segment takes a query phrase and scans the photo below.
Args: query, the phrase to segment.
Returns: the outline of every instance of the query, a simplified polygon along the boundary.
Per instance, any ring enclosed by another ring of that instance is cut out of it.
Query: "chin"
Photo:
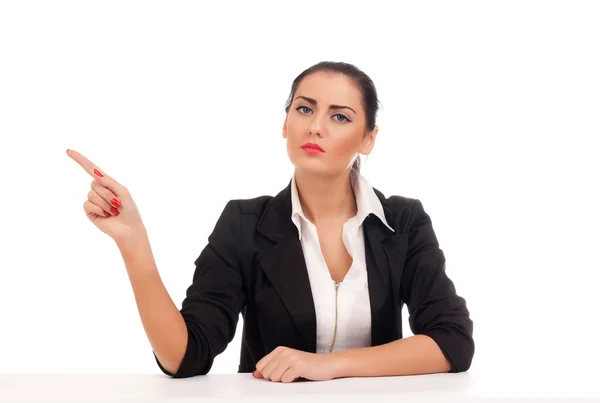
[[[299,161],[301,162],[295,161],[297,162],[292,162],[296,169],[305,173],[316,176],[334,176],[340,173],[339,171],[326,166],[320,162],[314,163],[311,160],[308,164],[306,161]]]

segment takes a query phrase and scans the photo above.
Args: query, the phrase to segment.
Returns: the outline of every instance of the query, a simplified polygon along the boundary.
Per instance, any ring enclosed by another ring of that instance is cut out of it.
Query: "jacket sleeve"
[[[413,334],[423,334],[432,338],[438,345],[451,366],[451,372],[461,372],[469,370],[474,354],[473,324],[464,298],[457,295],[454,284],[446,274],[444,253],[440,248],[429,215],[425,212],[421,201],[417,199],[414,204],[408,230],[408,248],[404,270],[401,281],[401,299],[407,304],[409,315],[409,323]]]
[[[185,321],[188,333],[188,342],[183,359],[176,373],[172,374],[166,371],[154,354],[155,359],[162,372],[176,378],[184,378],[208,373],[216,356],[224,351],[234,337],[241,309],[245,303],[245,295],[241,271],[242,225],[240,208],[236,201],[231,200],[226,205],[213,231],[208,238],[208,243],[195,261],[195,270],[192,283],[188,288],[180,311]]]

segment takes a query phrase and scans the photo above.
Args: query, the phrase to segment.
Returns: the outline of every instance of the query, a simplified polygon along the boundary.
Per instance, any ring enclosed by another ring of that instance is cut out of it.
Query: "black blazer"
[[[195,261],[195,272],[180,311],[188,328],[188,344],[181,365],[175,374],[168,373],[154,356],[164,374],[179,378],[209,373],[215,356],[223,352],[234,336],[241,311],[244,321],[240,361],[238,372],[252,372],[259,360],[279,345],[309,352],[316,352],[316,316],[304,257],[297,230],[291,219],[291,179],[288,186],[275,196],[264,196],[243,200],[232,200],[227,203],[205,247]],[[464,299],[457,295],[453,283],[445,274],[445,256],[440,248],[429,217],[419,200],[400,196],[385,197],[379,190],[373,189],[382,203],[387,221],[396,232],[391,232],[373,213],[366,218],[363,225],[372,321],[372,346],[380,345],[402,338],[402,305],[407,304],[412,334],[425,334],[435,340],[450,363],[452,373],[469,370],[474,353],[473,325]]]

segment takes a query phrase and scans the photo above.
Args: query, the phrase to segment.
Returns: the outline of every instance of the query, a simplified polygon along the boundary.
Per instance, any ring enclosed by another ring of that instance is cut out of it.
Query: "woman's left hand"
[[[256,370],[252,373],[255,378],[287,383],[292,382],[299,378],[318,381],[330,380],[335,378],[335,374],[337,363],[331,354],[315,354],[280,346],[264,357],[257,363]]]

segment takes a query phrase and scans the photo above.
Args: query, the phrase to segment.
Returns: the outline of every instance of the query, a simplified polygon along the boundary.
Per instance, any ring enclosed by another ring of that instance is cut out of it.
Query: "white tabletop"
[[[559,402],[600,401],[600,390],[593,376],[566,377],[557,375],[553,378],[510,374],[494,376],[467,372],[467,373],[374,378],[350,378],[321,382],[301,382],[286,384],[254,379],[250,374],[218,374],[181,379],[173,379],[160,374],[155,375],[83,374],[0,374],[0,402],[78,402],[146,402],[226,402],[231,401],[260,402],[288,401],[313,403],[338,401],[387,402],[401,403],[418,402],[491,402],[546,401]]]

